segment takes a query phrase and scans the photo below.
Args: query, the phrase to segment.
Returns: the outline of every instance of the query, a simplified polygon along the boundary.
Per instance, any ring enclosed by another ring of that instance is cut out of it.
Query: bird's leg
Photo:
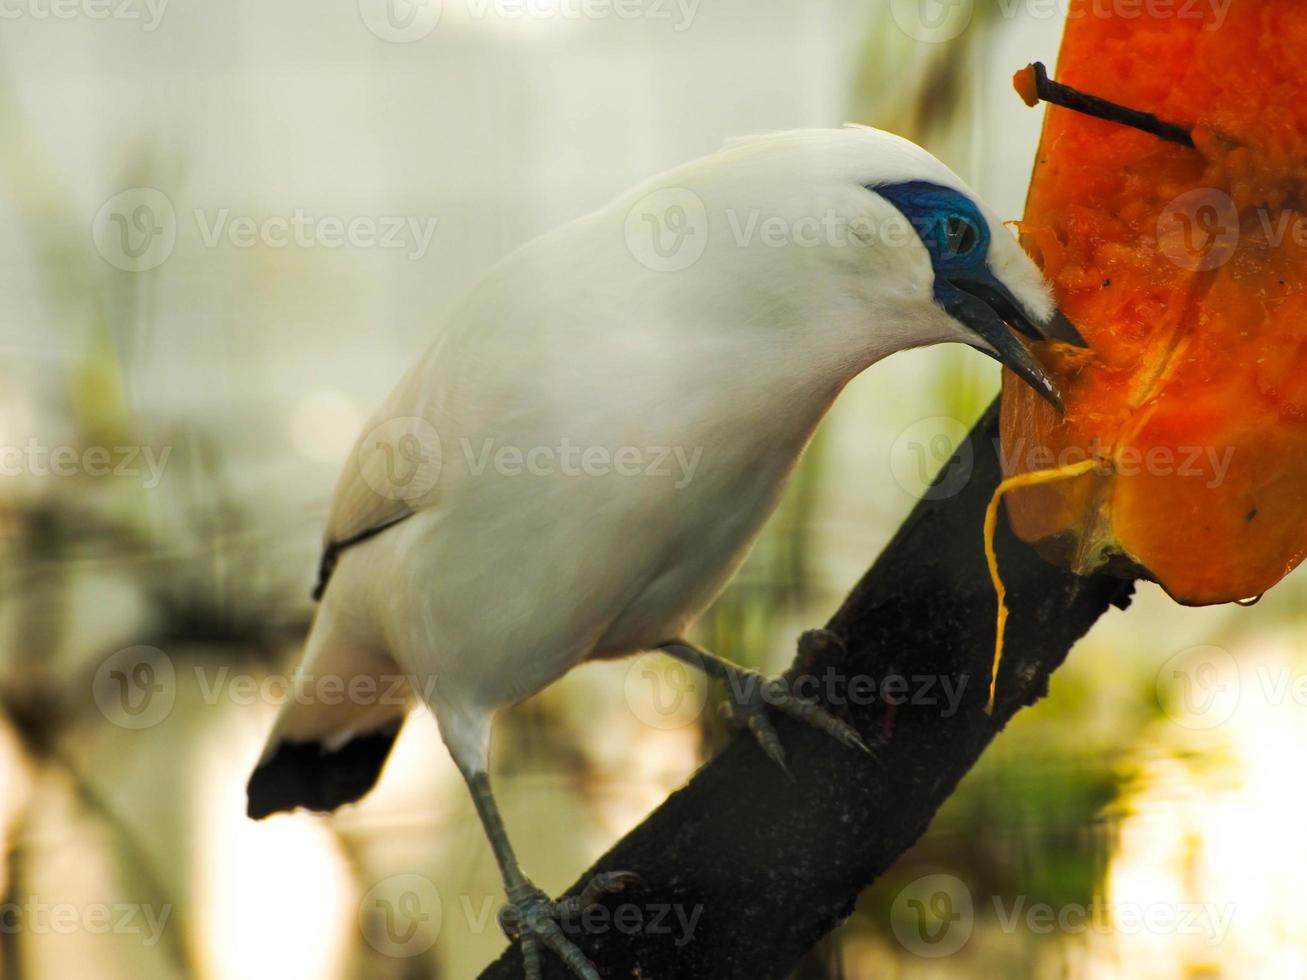
[[[726,684],[729,700],[722,705],[723,712],[734,725],[748,728],[766,755],[788,773],[783,746],[767,714],[767,709],[772,708],[823,732],[845,746],[872,754],[857,730],[815,702],[795,695],[783,677],[770,677],[732,663],[685,640],[678,639],[659,645],[660,650]]]
[[[549,948],[576,976],[586,980],[602,980],[594,965],[566,935],[560,925],[560,920],[574,919],[606,894],[617,892],[639,879],[635,875],[623,872],[607,872],[594,877],[580,895],[555,903],[529,880],[519,865],[485,772],[475,771],[464,774],[478,813],[502,874],[508,903],[499,913],[500,924],[506,935],[522,945],[525,980],[538,980],[542,977],[541,948]]]

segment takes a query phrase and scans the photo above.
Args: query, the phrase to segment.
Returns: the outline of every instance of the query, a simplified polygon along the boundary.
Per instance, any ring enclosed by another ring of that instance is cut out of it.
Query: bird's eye
[[[953,257],[964,257],[970,254],[976,247],[979,242],[979,234],[973,223],[968,218],[955,214],[948,217],[945,227],[948,251]]]

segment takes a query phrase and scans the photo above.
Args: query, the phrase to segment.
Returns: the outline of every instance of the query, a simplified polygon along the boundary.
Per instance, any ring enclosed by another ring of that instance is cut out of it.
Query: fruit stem
[[[1126,107],[1049,79],[1044,63],[1036,62],[1028,66],[1034,77],[1034,91],[1037,99],[1091,116],[1137,129],[1165,140],[1191,148],[1195,146],[1191,133],[1183,126],[1161,120],[1154,114]]]

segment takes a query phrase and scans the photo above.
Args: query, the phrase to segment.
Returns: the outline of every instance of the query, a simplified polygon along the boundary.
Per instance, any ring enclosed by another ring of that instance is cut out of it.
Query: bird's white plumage
[[[496,709],[538,691],[583,659],[635,652],[681,634],[737,569],[814,430],[842,387],[867,366],[896,349],[970,337],[933,302],[931,258],[918,239],[773,243],[756,232],[763,220],[791,230],[804,218],[832,215],[846,227],[883,229],[904,219],[867,185],[924,179],[973,194],[940,162],[908,141],[872,129],[783,133],[747,141],[648,181],[607,206],[524,246],[499,263],[457,306],[436,342],[364,428],[393,442],[398,432],[414,434],[429,461],[439,454],[438,480],[423,494],[385,491],[391,458],[363,439],[344,469],[331,510],[326,540],[338,541],[412,512],[412,517],[343,553],[308,641],[305,672],[401,671],[415,675],[460,766],[484,769],[490,719]],[[704,252],[687,267],[665,272],[642,263],[627,239],[627,216],[650,195],[671,187],[703,203]],[[1045,318],[1053,308],[1041,276],[994,215],[981,206],[994,234],[989,264],[1030,310]],[[275,738],[337,738],[378,725],[379,711],[292,705],[282,716]],[[565,445],[610,461],[607,473],[564,466]],[[622,452],[640,463],[619,473],[614,464]],[[660,472],[647,472],[665,450]]]

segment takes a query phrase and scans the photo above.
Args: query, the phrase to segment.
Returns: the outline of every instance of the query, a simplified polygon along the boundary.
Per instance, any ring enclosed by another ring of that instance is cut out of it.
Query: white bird
[[[495,266],[458,304],[434,343],[376,412],[339,479],[327,526],[317,611],[295,683],[330,677],[376,682],[369,697],[287,699],[247,790],[252,818],[300,806],[327,811],[362,797],[374,785],[410,705],[385,693],[388,678],[409,677],[467,782],[500,867],[509,903],[501,920],[521,942],[528,977],[539,977],[541,949],[547,946],[579,976],[598,980],[598,972],[555,922],[556,907],[519,868],[486,775],[492,719],[499,710],[538,692],[584,661],[662,649],[731,680],[736,708],[773,758],[783,758],[758,693],[763,679],[684,642],[686,631],[738,569],[823,416],[848,381],[891,352],[943,342],[963,342],[997,357],[1056,404],[1056,388],[1007,325],[1033,336],[1079,342],[1037,269],[1002,223],[953,172],[920,147],[886,132],[852,128],[777,134],[744,141],[655,178],[605,206],[519,248]],[[855,730],[812,703],[771,697],[771,705],[862,748]],[[595,883],[590,896],[625,884],[619,874]]]

